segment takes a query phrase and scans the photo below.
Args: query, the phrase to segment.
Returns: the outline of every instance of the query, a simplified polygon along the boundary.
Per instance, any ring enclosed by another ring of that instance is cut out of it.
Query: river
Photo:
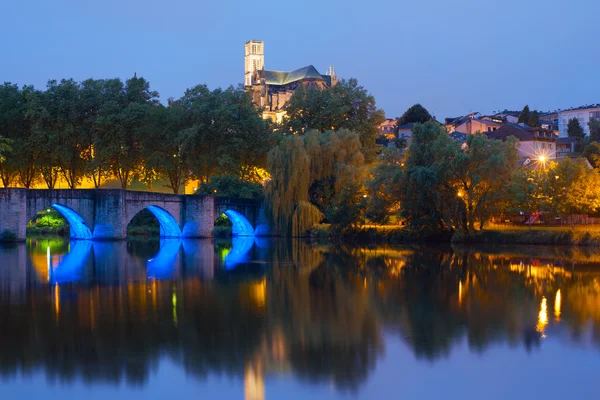
[[[30,237],[26,243],[0,248],[0,393],[2,399],[175,399],[179,398],[270,399],[486,398],[600,399],[600,255],[590,250],[541,247],[468,248],[434,247],[359,247],[247,238],[219,241],[92,242]]]

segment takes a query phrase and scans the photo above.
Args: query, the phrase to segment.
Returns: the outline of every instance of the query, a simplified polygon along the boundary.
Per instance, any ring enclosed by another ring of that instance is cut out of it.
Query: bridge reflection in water
[[[543,370],[550,356],[557,360],[584,345],[588,355],[600,351],[600,256],[574,252],[536,256],[515,252],[493,252],[428,248],[368,249],[308,245],[299,241],[277,242],[265,250],[262,243],[235,242],[216,249],[212,241],[161,241],[148,246],[119,242],[94,242],[90,248],[47,241],[30,242],[27,253],[18,248],[0,249],[0,320],[4,328],[0,345],[0,376],[10,381],[17,371],[43,371],[68,383],[82,377],[91,382],[110,382],[125,391],[124,380],[142,391],[151,379],[165,380],[160,364],[166,360],[184,369],[186,379],[210,380],[217,376],[235,377],[231,385],[245,385],[237,391],[257,400],[270,392],[278,375],[301,382],[292,386],[306,396],[303,385],[315,384],[311,389],[331,386],[352,391],[370,387],[364,383],[371,377],[389,378],[378,365],[408,374],[411,368],[424,368],[433,381],[442,382],[454,369],[476,369],[483,353],[487,359],[518,357],[518,353],[533,353],[519,359]],[[580,376],[591,363],[555,363],[561,377]],[[492,374],[484,374],[478,379],[508,379],[515,372],[499,370]],[[523,368],[519,374],[537,383],[536,368]],[[227,269],[227,256],[240,260],[235,269]],[[573,384],[573,398],[582,398],[579,386]],[[394,375],[390,386],[397,390],[398,376]],[[557,382],[549,379],[540,391]],[[370,399],[379,396],[360,392]],[[79,258],[82,268],[73,268]],[[469,393],[479,388],[476,382]]]
[[[43,266],[38,247],[38,254],[31,254],[31,260],[43,281],[47,281],[53,284],[57,284],[80,281],[84,278],[85,272],[95,265],[104,265],[107,257],[113,260],[113,255],[122,247],[122,243],[116,242],[98,242],[83,240],[74,240],[69,243],[67,250],[60,248],[54,253],[50,242],[46,245],[45,264]],[[193,275],[198,273],[198,267],[208,273],[200,274],[206,277],[214,277],[215,257],[205,257],[212,252],[213,244],[211,240],[198,241],[173,238],[161,238],[158,244],[158,249],[154,255],[145,260],[146,277],[150,279],[175,279],[181,272],[182,264],[194,267],[195,271],[187,271]],[[255,243],[255,238],[251,236],[232,237],[231,247],[221,248],[222,264],[226,270],[233,270],[240,265],[249,261],[249,255]],[[265,247],[266,240],[261,239],[261,246]]]

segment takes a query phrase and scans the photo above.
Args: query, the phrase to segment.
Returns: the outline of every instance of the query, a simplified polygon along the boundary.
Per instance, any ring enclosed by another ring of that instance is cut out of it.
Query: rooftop
[[[535,138],[535,134],[520,127],[513,124],[505,124],[498,129],[494,131],[490,132],[486,132],[487,136],[492,139],[505,140],[510,136],[514,136],[521,141],[533,141]]]
[[[565,112],[582,110],[591,109],[596,109],[600,108],[600,103],[596,104],[594,104],[577,107],[558,111],[558,113]]]
[[[264,70],[264,76],[266,84],[275,85],[285,85],[297,81],[305,79],[328,80],[324,76],[319,73],[314,66],[310,65],[302,68],[298,69],[288,72],[268,70]]]

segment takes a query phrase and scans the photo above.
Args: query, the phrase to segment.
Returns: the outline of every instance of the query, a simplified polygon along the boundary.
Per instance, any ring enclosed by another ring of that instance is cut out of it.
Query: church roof
[[[326,78],[319,73],[314,66],[310,65],[305,67],[288,72],[278,71],[264,70],[264,76],[266,84],[275,85],[285,85],[300,80],[309,79],[326,80]]]

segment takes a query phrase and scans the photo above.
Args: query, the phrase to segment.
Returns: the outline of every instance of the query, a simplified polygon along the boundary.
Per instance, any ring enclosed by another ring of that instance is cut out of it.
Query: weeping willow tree
[[[326,208],[342,190],[345,186],[361,184],[365,173],[365,162],[358,133],[346,130],[320,132],[315,130],[303,135],[293,135],[285,136],[278,145],[271,150],[268,157],[268,167],[272,178],[266,187],[266,208],[274,224],[284,236],[301,236],[304,232],[323,218],[322,210],[311,203],[311,191],[317,191],[323,185],[331,185],[328,194],[320,197],[321,207]]]
[[[303,235],[306,230],[318,223],[323,219],[324,215],[316,206],[306,201],[301,201],[296,208],[292,216],[291,228],[293,237],[298,237]]]

